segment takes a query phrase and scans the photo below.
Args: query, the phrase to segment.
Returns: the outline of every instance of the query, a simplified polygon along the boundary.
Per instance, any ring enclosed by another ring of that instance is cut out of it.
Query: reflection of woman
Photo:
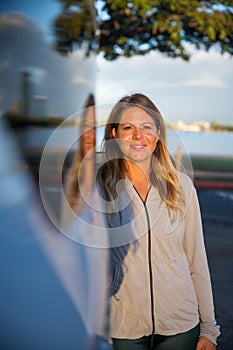
[[[125,245],[126,249],[119,247],[113,248],[113,294],[111,302],[110,326],[114,349],[132,350],[141,349],[172,350],[215,350],[216,339],[219,334],[219,330],[215,320],[210,279],[203,239],[201,220],[196,192],[190,179],[177,171],[167,149],[164,123],[160,112],[145,95],[135,94],[121,99],[112,110],[105,131],[105,141],[106,161],[100,168],[97,175],[99,186],[106,203],[107,221],[110,228],[127,225],[130,218],[117,205],[127,197],[136,218],[140,212],[136,226],[134,219],[131,226],[135,232],[136,241]]]
[[[75,153],[73,161],[67,177],[66,178],[66,197],[69,203],[70,207],[74,210],[78,210],[82,204],[82,198],[86,196],[90,190],[90,186],[93,181],[95,162],[95,141],[96,143],[95,124],[94,99],[93,95],[89,95],[84,112],[80,127],[80,132],[79,145]],[[80,191],[82,192],[80,196]]]

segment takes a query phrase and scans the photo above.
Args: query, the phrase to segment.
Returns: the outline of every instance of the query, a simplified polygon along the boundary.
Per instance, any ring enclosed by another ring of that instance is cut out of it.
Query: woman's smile
[[[146,147],[146,144],[141,144],[135,143],[137,144],[131,144],[130,146],[137,149],[141,149]]]
[[[156,147],[158,139],[158,132],[157,128],[153,119],[147,112],[140,108],[136,107],[131,107],[123,112],[120,121],[119,126],[117,130],[113,129],[114,137],[118,139],[118,144],[121,150],[125,157],[133,161],[138,162],[145,162],[148,164],[151,160],[152,155]]]

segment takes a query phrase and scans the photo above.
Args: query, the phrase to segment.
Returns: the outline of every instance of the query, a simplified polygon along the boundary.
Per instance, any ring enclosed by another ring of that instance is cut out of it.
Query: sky
[[[216,51],[207,52],[195,50],[191,48],[192,56],[189,62],[168,58],[156,52],[152,52],[144,56],[136,56],[132,58],[121,58],[112,62],[107,61],[100,57],[87,59],[83,58],[82,52],[75,52],[68,58],[63,58],[53,51],[50,46],[52,42],[51,22],[59,12],[60,8],[59,1],[55,0],[34,1],[26,0],[0,0],[1,29],[0,33],[1,45],[0,63],[3,92],[1,97],[3,109],[8,108],[17,97],[20,88],[19,73],[22,68],[28,66],[34,67],[33,69],[39,92],[48,96],[48,113],[61,115],[66,117],[80,109],[83,101],[89,92],[95,91],[97,105],[112,104],[126,94],[140,92],[149,96],[161,111],[166,121],[173,123],[182,120],[187,123],[203,120],[211,122],[216,120],[223,124],[233,124],[233,59],[227,54],[221,55]]]
[[[149,96],[159,108],[163,115],[168,121],[173,122],[180,119],[188,123],[194,122],[200,120],[212,121],[217,120],[222,123],[227,124],[233,124],[233,59],[226,55],[222,56],[215,52],[209,53],[201,51],[194,53],[189,63],[185,62],[180,59],[170,59],[165,57],[158,53],[153,52],[145,56],[138,56],[131,59],[123,58],[118,61],[113,63],[107,62],[101,59],[99,65],[100,66],[99,73],[97,96],[101,101],[111,102],[117,94],[121,96],[135,92],[142,92]]]
[[[37,0],[31,1],[33,0],[0,0],[0,13],[16,12],[14,11],[20,12],[31,18],[31,19],[36,25],[42,29],[46,37],[50,39],[51,33],[51,22],[54,17],[58,14],[61,8],[61,5],[58,0],[45,0],[41,1]]]

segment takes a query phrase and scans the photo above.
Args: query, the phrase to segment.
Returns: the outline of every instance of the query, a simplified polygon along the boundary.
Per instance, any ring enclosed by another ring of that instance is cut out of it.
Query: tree
[[[121,0],[59,0],[63,7],[62,13],[54,20],[54,28],[56,40],[56,49],[63,54],[67,54],[74,49],[75,45],[86,44],[86,51],[87,55],[93,51],[102,53],[107,60],[113,60],[121,56],[130,57],[137,54],[143,55],[151,51],[156,50],[170,57],[180,57],[185,60],[190,59],[185,47],[186,42],[192,44],[198,49],[208,50],[214,46],[222,53],[227,52],[233,56],[233,0],[137,0],[133,1]]]

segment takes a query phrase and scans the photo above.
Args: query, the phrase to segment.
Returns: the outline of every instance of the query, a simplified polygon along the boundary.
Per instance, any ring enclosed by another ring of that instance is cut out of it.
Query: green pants
[[[155,335],[147,336],[137,339],[113,339],[113,349],[116,350],[195,350],[199,336],[200,329],[198,324],[196,327],[186,332],[170,336]]]

